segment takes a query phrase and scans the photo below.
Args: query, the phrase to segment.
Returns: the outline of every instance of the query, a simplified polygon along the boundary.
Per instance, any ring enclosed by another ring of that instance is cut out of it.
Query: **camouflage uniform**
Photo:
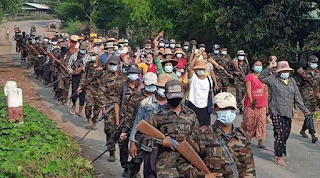
[[[166,136],[169,136],[176,141],[181,142],[186,139],[191,135],[193,130],[198,127],[198,123],[195,112],[188,108],[189,107],[182,106],[181,112],[178,114],[170,109],[169,107],[160,111],[156,114],[151,116],[148,122],[156,128]],[[177,151],[173,151],[169,148],[163,147],[159,145],[156,163],[157,170],[156,170],[158,178],[179,177],[185,177],[177,171],[178,164],[176,160],[182,157]],[[150,138],[146,136],[143,136],[142,143],[146,145],[150,145]]]
[[[229,82],[229,77],[222,69],[218,70],[219,69],[215,68],[215,72],[217,80],[217,82],[221,92],[227,92],[227,90]],[[229,54],[225,55],[221,54],[217,54],[219,55],[214,55],[213,58],[216,62],[228,72],[230,71],[229,60],[230,62],[231,58]]]
[[[99,84],[97,79],[91,81],[91,83],[86,86],[86,99],[85,114],[88,121],[87,126],[89,126],[93,123],[96,123],[100,112],[100,109],[98,99],[99,98],[98,95]],[[79,87],[83,89],[85,86],[86,81],[88,80],[95,75],[96,72],[97,74],[97,68],[102,66],[99,64],[95,67],[92,65],[94,64],[93,62],[89,62],[85,68],[85,71],[81,78],[80,82]],[[92,113],[93,110],[93,117],[91,117]]]
[[[41,58],[37,57],[35,58],[34,59],[34,67],[35,71],[34,71],[36,75],[37,80],[39,78],[41,73],[40,72],[39,66],[41,65]],[[39,43],[35,43],[34,46],[37,51],[39,51],[40,45]]]
[[[59,99],[57,100],[62,102],[66,100],[68,98],[69,90],[71,82],[71,76],[67,77],[66,77],[58,82],[58,88],[62,89],[60,98],[57,98]],[[63,60],[63,65],[66,66],[67,66],[70,56],[71,58],[72,53],[69,51],[68,50],[67,54],[65,54],[62,60]],[[61,103],[63,104],[65,103]]]
[[[98,99],[100,107],[109,107],[113,104],[116,103],[120,104],[121,100],[121,88],[122,84],[125,80],[125,76],[121,75],[115,76],[115,74],[110,71],[104,71],[102,75],[98,79],[99,88],[98,93],[99,98]],[[110,138],[115,131],[117,126],[116,124],[115,115],[115,110],[112,110],[107,116],[105,120],[105,126],[104,130],[106,134],[106,138],[110,145],[115,142],[114,138]],[[115,151],[115,146],[114,146],[109,150],[111,151]]]
[[[253,156],[250,141],[245,132],[241,128],[237,127],[233,127],[233,130],[231,134],[225,134],[221,127],[216,122],[211,126],[203,126],[202,128],[194,130],[194,134],[192,134],[197,136],[189,143],[194,146],[202,159],[209,169],[211,173],[215,172],[222,173],[223,177],[227,178],[248,177],[254,177],[256,176]],[[193,178],[198,177],[205,177],[204,173],[193,167],[187,162],[183,159],[179,159],[177,164],[177,168],[182,175],[186,178],[189,177]],[[232,159],[227,157],[224,150],[228,150],[231,154]]]
[[[63,77],[64,77],[64,73],[60,70],[59,64],[56,62],[52,61],[52,80],[50,81],[55,82],[57,80],[58,80]],[[56,59],[61,60],[62,60],[63,57],[62,56],[60,47],[56,46],[52,51],[52,53]],[[58,83],[57,81],[54,85],[53,83],[53,90],[55,93],[55,99],[56,99],[60,98],[62,93],[62,89],[58,88]]]
[[[34,54],[34,52],[30,50],[28,50],[28,56],[27,54],[28,58],[28,68],[30,69],[35,66],[35,60],[37,56],[38,55]],[[29,44],[31,46],[35,46],[30,44]]]
[[[247,63],[246,60],[244,60],[242,65],[239,64],[237,59],[235,60],[234,60],[236,64],[241,72],[241,74],[240,75],[236,75],[235,72],[236,72],[234,68],[233,71],[234,81],[234,85],[236,89],[236,98],[239,110],[242,111],[243,106],[242,101],[245,95],[246,89],[245,91],[245,87],[244,80],[246,75],[250,72],[249,67],[248,61]]]

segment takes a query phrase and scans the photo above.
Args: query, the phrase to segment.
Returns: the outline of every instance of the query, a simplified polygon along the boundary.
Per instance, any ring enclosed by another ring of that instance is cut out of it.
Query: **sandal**
[[[83,117],[83,114],[78,112],[77,114],[79,117]]]
[[[287,165],[286,164],[284,160],[283,161],[282,157],[277,157],[277,164],[283,166]]]
[[[70,114],[74,115],[75,113],[75,109],[71,109],[70,112]]]

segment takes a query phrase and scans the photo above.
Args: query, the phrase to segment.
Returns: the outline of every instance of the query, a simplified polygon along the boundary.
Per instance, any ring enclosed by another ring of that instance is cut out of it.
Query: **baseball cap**
[[[180,99],[184,98],[184,94],[182,85],[181,84],[178,80],[170,80],[172,81],[168,81],[165,85],[165,94],[167,99],[182,98]]]
[[[157,82],[157,75],[155,73],[151,72],[148,72],[144,75],[143,80],[145,85],[155,85]]]
[[[314,63],[318,63],[318,58],[314,55],[312,55],[308,57],[308,61]]]
[[[108,62],[110,64],[119,64],[120,62],[120,58],[117,56],[112,56]]]
[[[213,98],[213,105],[217,104],[216,105],[220,108],[222,108],[233,107],[235,109],[237,109],[237,105],[236,98],[230,93],[226,92],[222,92],[218,94]]]

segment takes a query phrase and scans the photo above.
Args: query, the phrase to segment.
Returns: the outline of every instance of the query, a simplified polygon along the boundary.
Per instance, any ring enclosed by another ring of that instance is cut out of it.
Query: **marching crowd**
[[[318,139],[315,135],[312,113],[317,110],[317,102],[320,97],[320,74],[317,68],[318,60],[316,56],[309,56],[308,60],[309,68],[301,71],[301,80],[296,81],[290,74],[293,70],[286,61],[277,61],[276,56],[270,56],[268,64],[263,64],[260,60],[248,61],[246,52],[239,49],[234,59],[229,55],[226,46],[213,45],[212,53],[206,53],[211,50],[203,44],[197,44],[197,40],[187,41],[180,44],[173,39],[164,39],[164,32],[160,32],[153,40],[147,39],[142,50],[138,46],[130,47],[127,39],[102,38],[94,39],[84,35],[63,36],[58,34],[52,37],[43,37],[35,36],[35,28],[27,39],[26,33],[17,33],[15,37],[19,50],[22,54],[22,60],[28,60],[29,69],[35,71],[36,78],[43,81],[46,86],[53,86],[54,96],[58,105],[64,106],[68,100],[70,85],[72,92],[71,100],[73,104],[69,114],[76,114],[87,119],[86,129],[94,129],[101,113],[104,117],[105,131],[109,153],[108,161],[115,162],[115,143],[119,144],[121,165],[124,169],[123,177],[136,177],[140,170],[140,165],[144,163],[144,177],[252,177],[256,177],[254,161],[250,144],[253,137],[258,139],[258,147],[262,149],[268,149],[263,143],[266,133],[267,116],[270,115],[274,129],[274,152],[277,164],[286,165],[283,157],[286,153],[286,142],[290,134],[293,111],[295,104],[306,115],[305,122],[300,133],[304,138],[309,136],[304,132],[308,129],[314,144]],[[205,173],[182,156],[177,150],[177,144],[185,140],[188,142],[204,162],[211,173]],[[160,141],[140,132],[137,127],[143,119],[166,136]],[[237,112],[244,117],[240,128],[233,125]],[[230,93],[230,86],[232,82],[236,90],[235,96]],[[211,123],[212,114],[216,115],[216,121]],[[30,46],[34,47],[37,52],[30,50]],[[77,110],[76,103],[79,98],[79,106]],[[54,58],[50,58],[49,54],[53,54]],[[85,109],[85,116],[81,115]]]

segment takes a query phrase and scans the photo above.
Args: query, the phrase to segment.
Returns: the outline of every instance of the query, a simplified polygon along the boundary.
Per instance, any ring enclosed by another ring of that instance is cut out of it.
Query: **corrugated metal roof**
[[[33,7],[38,9],[49,10],[51,9],[48,7],[48,6],[40,4],[34,3],[24,3],[24,5],[32,6]]]

